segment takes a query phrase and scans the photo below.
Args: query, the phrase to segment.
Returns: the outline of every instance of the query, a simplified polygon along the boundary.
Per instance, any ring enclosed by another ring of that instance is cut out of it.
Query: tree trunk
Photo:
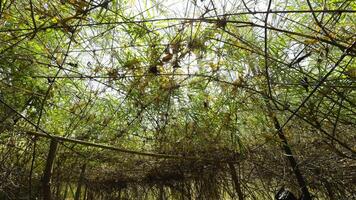
[[[49,152],[47,158],[45,169],[43,175],[43,180],[42,184],[43,192],[43,199],[46,200],[51,200],[51,188],[50,184],[53,164],[55,159],[58,142],[54,139],[52,139],[50,145]]]
[[[236,170],[234,164],[232,162],[228,162],[228,163],[230,170],[235,189],[238,195],[238,199],[240,200],[243,200],[244,199],[243,194],[241,188],[241,186],[239,178],[236,173]]]

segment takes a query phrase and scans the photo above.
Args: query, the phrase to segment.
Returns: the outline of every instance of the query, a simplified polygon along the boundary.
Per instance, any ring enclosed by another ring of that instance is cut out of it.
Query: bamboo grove
[[[63,199],[85,200],[106,199],[181,200],[200,199],[204,200],[233,199],[274,199],[279,188],[286,188],[300,199],[352,199],[356,197],[356,161],[356,84],[356,2],[352,0],[183,0],[1,0],[0,9],[0,199]]]

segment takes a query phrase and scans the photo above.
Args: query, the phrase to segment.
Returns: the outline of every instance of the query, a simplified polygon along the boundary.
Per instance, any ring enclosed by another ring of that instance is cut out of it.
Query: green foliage
[[[48,147],[48,140],[38,138],[38,134],[57,136],[78,141],[63,143],[57,154],[62,161],[56,168],[58,174],[55,181],[59,195],[65,190],[63,183],[74,184],[80,173],[76,174],[83,162],[88,164],[88,183],[100,177],[100,181],[111,181],[112,175],[99,176],[98,172],[107,170],[109,174],[118,171],[134,183],[144,182],[146,175],[164,169],[175,171],[174,165],[182,164],[190,182],[180,187],[185,191],[185,187],[192,188],[191,196],[199,194],[199,190],[211,193],[216,198],[228,196],[218,181],[225,182],[226,167],[216,163],[232,160],[238,155],[247,160],[243,177],[251,181],[245,188],[264,185],[269,180],[280,181],[281,177],[271,176],[285,170],[280,167],[286,164],[274,156],[280,154],[280,146],[284,144],[277,133],[275,119],[279,122],[286,137],[295,151],[309,182],[316,181],[315,191],[323,196],[327,193],[319,181],[333,178],[327,175],[321,178],[312,174],[315,166],[323,168],[321,161],[312,166],[307,163],[314,151],[305,149],[318,142],[323,144],[319,157],[328,156],[347,159],[355,152],[352,136],[356,121],[355,66],[355,3],[351,1],[310,1],[316,13],[311,13],[308,4],[297,1],[273,1],[267,24],[263,23],[266,16],[264,3],[247,2],[248,10],[241,4],[228,3],[221,5],[214,1],[187,1],[186,5],[178,1],[141,1],[33,0],[29,1],[5,1],[0,7],[0,138],[0,158],[9,161],[10,165],[19,165],[19,174],[31,172],[38,185]],[[127,154],[95,149],[79,142],[87,142],[139,152],[150,152],[160,156],[145,159]],[[164,155],[192,157],[198,160],[194,164],[175,161],[167,164]],[[349,194],[352,189],[344,188],[348,183],[338,176],[334,184],[341,188],[335,192]],[[156,197],[158,193],[171,193],[176,197],[179,192],[157,187],[148,191],[149,195]],[[274,189],[264,188],[252,195],[265,199]],[[28,190],[27,181],[16,176],[14,186]],[[253,174],[253,170],[262,166],[271,170],[270,174]],[[36,168],[31,167],[33,144],[37,143],[34,161]],[[216,167],[220,173],[214,174],[209,182],[210,167]],[[0,197],[2,191],[10,191],[9,186],[0,184]],[[131,189],[125,192],[130,195],[146,187]],[[247,178],[247,170],[251,170],[252,178]],[[200,172],[206,172],[206,176],[196,177]],[[11,167],[0,165],[0,171]],[[64,173],[73,168],[75,173]],[[138,170],[138,174],[125,171]],[[274,161],[281,165],[274,168]],[[234,187],[229,181],[228,188]]]

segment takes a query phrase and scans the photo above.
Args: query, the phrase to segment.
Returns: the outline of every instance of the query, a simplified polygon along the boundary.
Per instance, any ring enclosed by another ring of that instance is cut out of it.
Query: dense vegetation
[[[236,0],[226,1],[204,0],[136,0],[1,0],[0,9],[0,199],[161,199],[272,199],[277,190],[283,186],[304,199],[356,199],[356,153],[356,61],[356,2],[352,0]]]

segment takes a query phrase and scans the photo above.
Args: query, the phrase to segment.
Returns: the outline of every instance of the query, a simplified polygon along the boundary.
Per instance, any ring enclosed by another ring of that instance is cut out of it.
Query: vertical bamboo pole
[[[45,168],[43,175],[42,185],[43,191],[43,199],[46,200],[51,200],[51,187],[50,183],[51,179],[53,164],[55,159],[56,153],[57,148],[58,144],[57,140],[53,139],[52,138],[50,145]]]
[[[84,165],[82,166],[80,175],[77,187],[77,190],[76,191],[74,200],[80,200],[81,190],[82,185],[84,181],[85,172],[86,168],[86,164],[82,164]]]
[[[241,188],[241,184],[239,178],[236,173],[236,169],[233,163],[232,162],[228,162],[229,168],[230,168],[230,172],[232,177],[232,181],[233,179],[235,189],[238,195],[238,199],[241,200],[243,200],[244,199],[243,194]]]
[[[311,197],[305,180],[299,168],[296,160],[293,153],[291,148],[290,147],[283,131],[282,130],[278,120],[275,116],[276,115],[271,115],[271,117],[274,123],[278,135],[282,142],[282,147],[290,164],[295,175],[298,183],[301,189],[303,196],[303,200],[311,200]]]

